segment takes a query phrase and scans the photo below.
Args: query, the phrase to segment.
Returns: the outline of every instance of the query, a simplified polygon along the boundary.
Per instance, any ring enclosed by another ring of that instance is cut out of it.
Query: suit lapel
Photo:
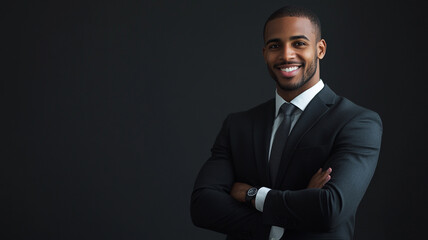
[[[258,172],[260,177],[262,186],[271,186],[269,174],[268,160],[268,156],[270,143],[270,139],[274,120],[275,108],[275,102],[276,101],[272,100],[267,103],[267,105],[255,118],[253,129],[253,138],[255,158],[256,158]]]
[[[305,109],[305,111],[303,112],[293,128],[287,140],[282,157],[279,169],[282,169],[278,172],[278,176],[276,180],[275,188],[281,186],[283,180],[286,174],[289,165],[292,160],[292,156],[298,144],[302,138],[318,121],[329,109],[329,105],[334,103],[335,94],[326,84],[323,89],[314,97]]]

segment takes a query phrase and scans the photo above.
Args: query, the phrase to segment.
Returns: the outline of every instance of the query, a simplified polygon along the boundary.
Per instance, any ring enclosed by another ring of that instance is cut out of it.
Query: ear
[[[323,39],[322,39],[318,42],[317,47],[317,55],[319,59],[323,59],[326,53],[327,45],[325,40]]]

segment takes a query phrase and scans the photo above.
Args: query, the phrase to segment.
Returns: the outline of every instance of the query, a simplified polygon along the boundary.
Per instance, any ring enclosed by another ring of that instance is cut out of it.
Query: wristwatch
[[[254,187],[251,187],[247,192],[245,198],[245,202],[250,206],[252,206],[252,200],[255,199],[256,196],[258,191],[258,188]]]

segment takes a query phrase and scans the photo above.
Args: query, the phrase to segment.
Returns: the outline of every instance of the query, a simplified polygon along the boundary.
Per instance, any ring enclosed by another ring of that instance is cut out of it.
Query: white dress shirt
[[[324,82],[320,79],[316,84],[302,93],[289,102],[298,107],[291,116],[291,122],[290,133],[294,126],[307,106],[319,91],[321,91],[324,86]],[[271,139],[270,138],[269,159],[271,151],[272,144],[275,134],[278,128],[284,117],[283,114],[279,114],[279,110],[282,104],[286,102],[283,98],[279,96],[276,91],[275,101],[276,99],[276,105],[275,118],[272,130]],[[255,204],[256,209],[263,212],[263,208],[265,199],[268,193],[271,189],[265,187],[261,187],[256,195]],[[270,233],[269,240],[278,240],[283,236],[284,230],[282,227],[272,226]]]

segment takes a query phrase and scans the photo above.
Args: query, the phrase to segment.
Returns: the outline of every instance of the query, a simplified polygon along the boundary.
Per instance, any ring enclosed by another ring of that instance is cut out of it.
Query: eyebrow
[[[275,39],[271,39],[266,42],[265,45],[267,45],[272,42],[280,42],[280,39],[276,38]]]
[[[304,39],[308,41],[310,41],[308,37],[304,35],[295,35],[297,36],[292,36],[288,39],[292,41],[293,40],[300,39]],[[266,42],[265,45],[267,45],[272,42],[280,42],[280,39],[278,38],[273,38],[275,39],[271,39]]]
[[[304,35],[296,35],[298,36],[294,36],[290,37],[290,40],[303,39],[308,40],[306,41],[310,41],[309,38]]]

